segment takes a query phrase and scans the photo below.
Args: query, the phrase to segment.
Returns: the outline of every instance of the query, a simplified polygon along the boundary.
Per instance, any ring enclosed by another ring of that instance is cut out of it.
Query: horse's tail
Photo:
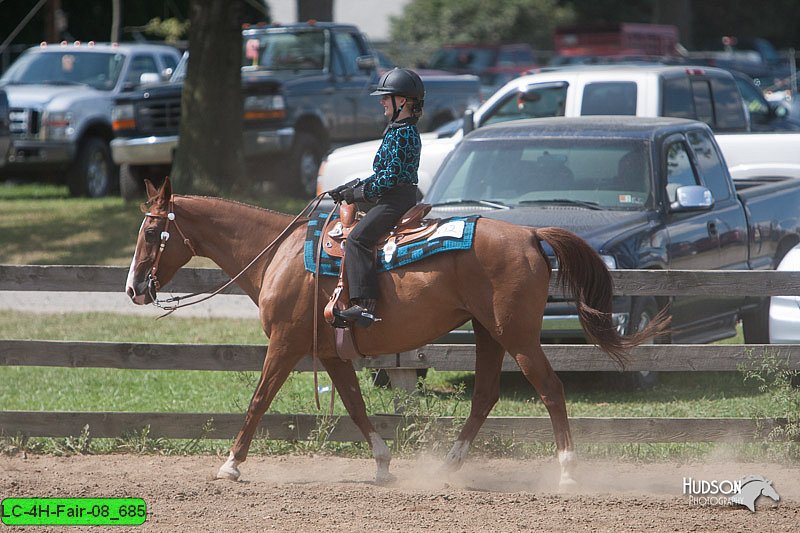
[[[627,350],[665,332],[669,322],[669,318],[664,309],[642,330],[631,335],[620,335],[612,321],[612,309],[613,281],[607,266],[597,252],[582,239],[570,231],[554,227],[546,227],[534,229],[536,243],[543,255],[540,240],[546,241],[553,250],[558,261],[558,275],[557,282],[566,294],[571,293],[575,299],[580,321],[591,341],[602,349],[623,366]]]

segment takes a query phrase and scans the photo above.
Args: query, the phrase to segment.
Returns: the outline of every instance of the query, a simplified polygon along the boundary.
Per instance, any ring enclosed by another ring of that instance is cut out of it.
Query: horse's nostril
[[[133,288],[133,287],[130,286],[126,288],[126,293],[132,300],[135,296],[135,292]]]

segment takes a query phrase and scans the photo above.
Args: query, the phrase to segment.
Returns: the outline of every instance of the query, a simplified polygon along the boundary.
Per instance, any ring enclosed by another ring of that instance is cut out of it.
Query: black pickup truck
[[[733,181],[710,128],[702,122],[678,118],[604,117],[550,118],[505,122],[480,128],[467,135],[441,167],[426,198],[437,216],[476,214],[534,227],[557,226],[576,232],[597,250],[611,269],[774,269],[800,239],[800,180],[775,175]],[[768,343],[768,300],[733,296],[718,299],[701,294],[678,297],[615,297],[615,323],[622,333],[634,331],[651,319],[660,308],[669,307],[673,322],[670,342],[701,343],[734,336],[737,321],[742,318],[746,343]],[[581,341],[584,337],[572,302],[552,299],[547,305],[542,340],[557,342]]]
[[[243,30],[243,57],[242,76],[244,104],[244,152],[248,161],[279,163],[260,168],[284,169],[281,178],[287,191],[309,195],[313,194],[320,163],[328,151],[335,147],[380,137],[386,124],[379,103],[370,93],[377,84],[380,74],[376,53],[359,29],[351,25],[318,22],[251,28]],[[162,177],[168,173],[178,141],[182,84],[187,59],[186,55],[169,83],[121,95],[114,110],[115,138],[111,144],[114,161],[121,166],[120,186],[123,196],[136,195],[145,177]],[[431,74],[422,76],[426,87],[425,112],[419,124],[420,131],[430,131],[452,120],[480,103],[480,82],[478,76]]]

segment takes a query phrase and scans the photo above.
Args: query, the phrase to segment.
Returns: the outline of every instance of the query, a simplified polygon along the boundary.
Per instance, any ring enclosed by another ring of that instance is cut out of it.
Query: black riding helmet
[[[417,73],[410,69],[404,68],[395,68],[382,75],[376,88],[370,95],[377,96],[387,95],[396,96],[402,96],[413,100],[414,104],[412,110],[415,114],[421,113],[424,103],[425,91],[423,82]],[[395,104],[394,98],[392,98],[393,108],[394,108],[393,121],[404,107],[402,106],[398,109]]]

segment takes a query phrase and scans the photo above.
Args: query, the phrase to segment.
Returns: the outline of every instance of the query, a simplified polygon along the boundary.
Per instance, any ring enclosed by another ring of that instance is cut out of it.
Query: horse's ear
[[[144,181],[146,192],[146,197],[148,201],[156,197],[158,193],[158,189],[155,186],[150,180],[145,178]]]
[[[162,196],[164,200],[169,200],[172,195],[172,189],[171,182],[168,176],[166,176],[163,183],[161,191]]]

